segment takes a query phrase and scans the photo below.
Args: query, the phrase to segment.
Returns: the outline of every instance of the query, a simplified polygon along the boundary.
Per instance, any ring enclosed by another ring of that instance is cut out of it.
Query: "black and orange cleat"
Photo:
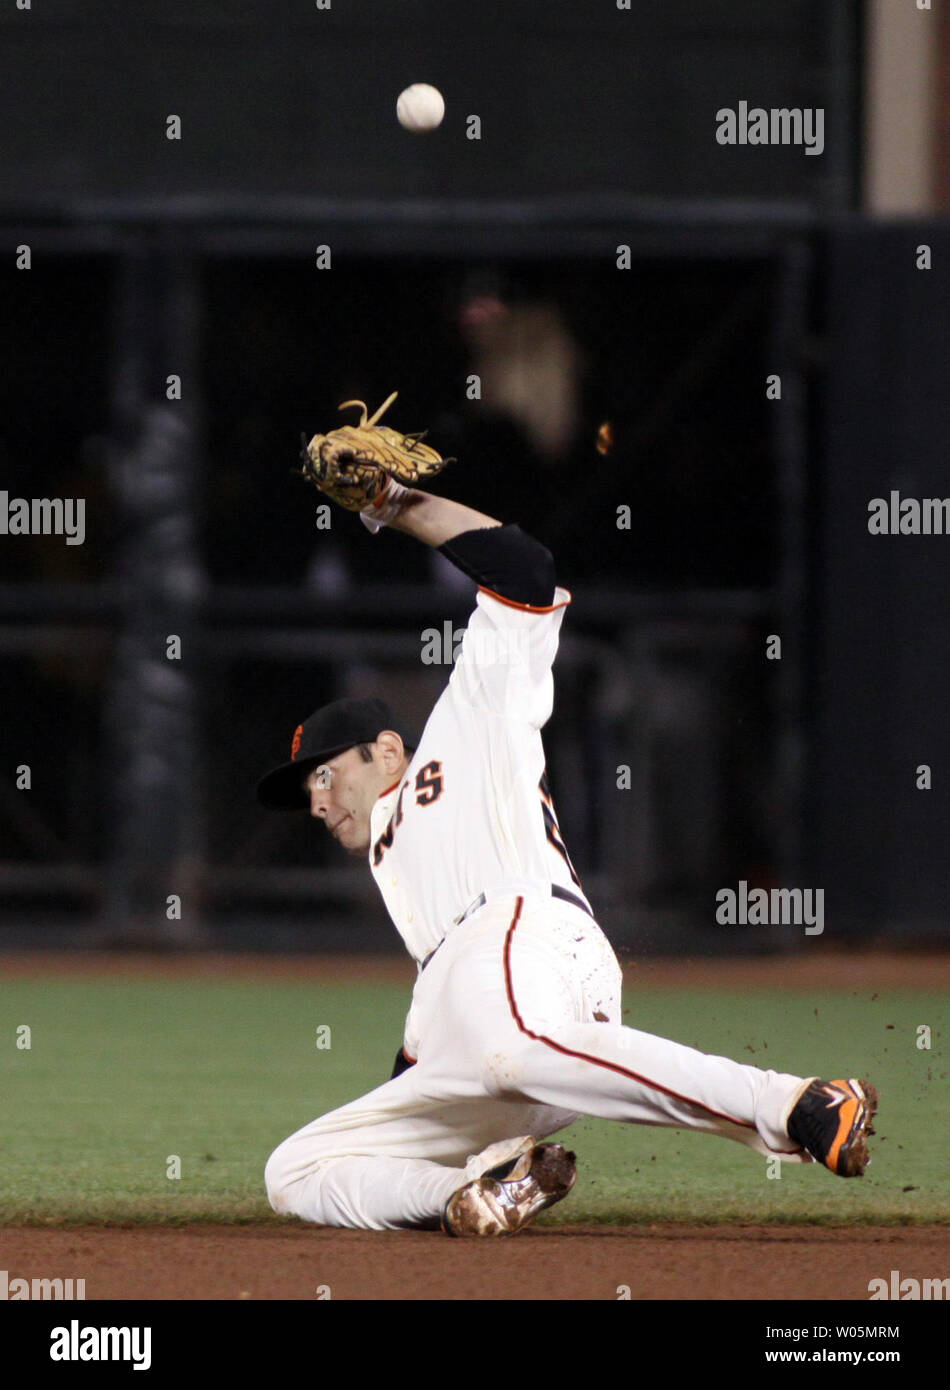
[[[839,1177],[862,1176],[869,1162],[866,1138],[875,1132],[871,1122],[878,1107],[878,1094],[874,1086],[864,1081],[850,1080],[825,1081],[816,1079],[808,1085],[791,1112],[787,1126],[789,1137]]]

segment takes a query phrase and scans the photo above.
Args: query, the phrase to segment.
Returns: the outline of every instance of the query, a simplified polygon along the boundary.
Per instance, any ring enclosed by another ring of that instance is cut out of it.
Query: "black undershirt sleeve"
[[[508,524],[500,527],[488,527],[464,532],[437,548],[441,553],[478,584],[505,598],[534,607],[547,607],[553,603],[556,580],[553,556],[543,544],[523,532],[517,524]]]

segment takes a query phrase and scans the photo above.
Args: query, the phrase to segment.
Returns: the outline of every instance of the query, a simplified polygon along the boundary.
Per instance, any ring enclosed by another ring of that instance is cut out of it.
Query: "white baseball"
[[[433,86],[423,83],[416,83],[403,90],[398,98],[396,108],[397,119],[405,129],[415,133],[427,132],[438,127],[444,116],[445,104],[441,93]]]

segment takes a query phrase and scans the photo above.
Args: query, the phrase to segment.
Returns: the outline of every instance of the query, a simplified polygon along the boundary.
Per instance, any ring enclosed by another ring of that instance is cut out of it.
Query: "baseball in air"
[[[398,122],[407,130],[414,133],[422,133],[435,129],[441,124],[445,110],[445,104],[441,93],[433,86],[423,83],[418,83],[410,86],[401,92],[397,100],[396,111]]]

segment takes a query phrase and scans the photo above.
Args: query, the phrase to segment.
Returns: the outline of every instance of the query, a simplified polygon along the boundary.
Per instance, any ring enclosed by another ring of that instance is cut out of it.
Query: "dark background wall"
[[[814,479],[820,561],[816,589],[821,634],[813,667],[812,696],[817,716],[812,851],[828,889],[858,933],[871,923],[944,924],[950,899],[950,860],[947,853],[950,796],[946,773],[950,763],[950,561],[947,535],[870,535],[867,504],[876,497],[946,498],[949,494],[947,463],[950,415],[947,367],[950,356],[950,294],[944,274],[917,268],[918,247],[929,244],[935,268],[950,254],[950,227],[916,221],[888,227],[851,226],[834,231],[827,246],[828,375],[822,426],[823,466]],[[917,789],[917,768],[926,763],[932,770],[932,790]]]
[[[6,7],[0,22],[2,53],[0,186],[5,201],[24,205],[119,198],[231,197],[568,199],[622,195],[696,199],[758,198],[831,208],[853,205],[856,195],[855,79],[860,7],[851,0],[787,0],[775,7],[752,0],[636,0],[628,11],[610,0],[359,0],[322,10],[302,0],[166,0],[127,0],[119,9],[103,0],[46,0],[28,13]],[[758,106],[824,107],[827,145],[821,158],[792,147],[745,149],[745,159],[715,142],[716,110],[742,100]],[[448,109],[444,126],[429,142],[408,141],[391,116],[401,88],[422,79],[442,89]],[[482,139],[464,139],[465,119],[474,112],[482,118]],[[165,140],[165,116],[181,116],[182,141]]]

